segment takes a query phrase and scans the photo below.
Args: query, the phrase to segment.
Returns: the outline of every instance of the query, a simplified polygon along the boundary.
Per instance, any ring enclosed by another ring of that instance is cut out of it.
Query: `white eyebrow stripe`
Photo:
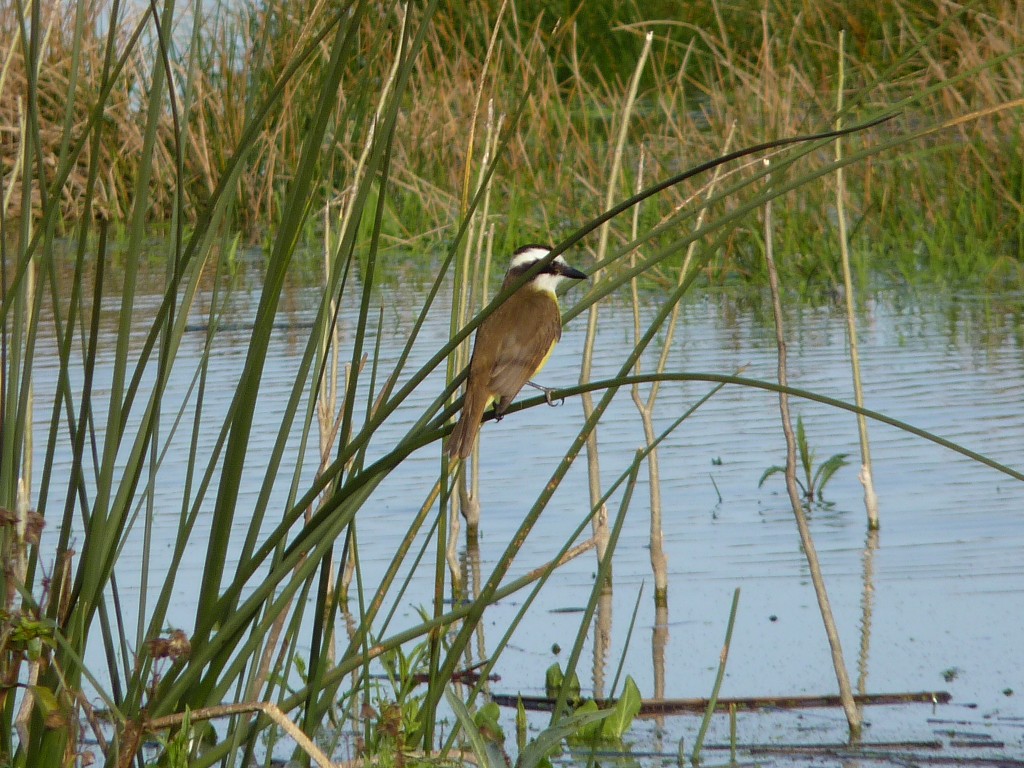
[[[547,256],[550,252],[548,249],[540,247],[533,247],[518,253],[512,258],[509,268],[512,269],[524,266],[524,265],[531,264]]]
[[[542,259],[550,253],[549,249],[538,247],[531,248],[515,255],[509,265],[509,270],[518,269],[529,266]],[[569,265],[561,255],[558,255],[552,260],[552,264],[556,263],[564,267]]]

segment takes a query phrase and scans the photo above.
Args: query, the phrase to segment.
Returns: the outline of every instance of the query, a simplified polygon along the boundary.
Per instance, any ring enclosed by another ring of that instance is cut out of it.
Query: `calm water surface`
[[[826,488],[828,503],[811,509],[811,526],[854,684],[872,693],[948,689],[952,705],[869,708],[867,739],[944,739],[949,731],[1003,743],[963,754],[1024,756],[1024,484],[934,444],[882,424],[869,425],[882,527],[876,540],[867,535],[858,470],[855,417],[811,402],[795,401],[818,459],[847,452],[853,461]],[[786,458],[775,395],[733,386],[716,394],[671,436],[660,451],[665,544],[670,580],[667,618],[656,621],[649,554],[648,487],[644,468],[615,557],[613,595],[603,611],[609,648],[595,655],[592,632],[578,672],[587,690],[607,695],[620,663],[649,698],[658,678],[668,698],[706,697],[712,689],[733,590],[742,591],[722,697],[835,693],[836,687],[827,644],[781,475],[757,488],[762,471]],[[921,296],[886,288],[866,302],[859,317],[866,405],[1020,469],[1024,456],[1024,360],[1019,297]],[[481,458],[482,516],[478,567],[488,574],[584,421],[580,401],[557,408],[538,407],[483,427]],[[763,299],[693,293],[682,313],[668,368],[678,371],[743,375],[771,381],[775,378],[776,351]],[[497,666],[494,692],[543,694],[544,668],[568,655],[593,584],[596,562],[589,552],[558,571],[532,607]],[[319,295],[315,288],[292,285],[284,298],[255,416],[253,457],[240,509],[254,505],[262,478],[260,448],[270,451]],[[393,553],[396,531],[405,530],[437,476],[437,445],[418,452],[387,480],[358,516],[364,578],[373,586]],[[787,313],[791,385],[852,401],[844,316],[837,307],[793,308]],[[199,446],[200,464],[209,455],[243,363],[259,287],[254,279],[235,289],[211,365]],[[589,510],[585,461],[577,461],[519,554],[510,576],[520,575],[551,559]],[[846,725],[840,711],[740,715],[740,742],[843,741]],[[183,426],[163,461],[156,507],[156,561],[150,583],[160,586],[178,522],[190,440]],[[625,471],[643,440],[641,422],[628,392],[621,392],[599,428],[602,483],[607,486]],[[632,311],[619,300],[601,305],[594,378],[615,375],[632,342]],[[418,290],[400,282],[381,291],[384,304],[382,371],[396,359],[412,321]],[[640,721],[630,736],[637,750],[674,755],[681,737],[691,746],[699,720],[690,716]],[[206,546],[199,530],[176,586],[172,623],[190,632]],[[550,385],[571,385],[578,377],[585,322],[570,323],[541,380]],[[121,599],[130,618],[139,612],[140,523],[117,562]],[[373,454],[382,454],[442,388],[436,375],[427,381],[375,440]],[[662,428],[712,387],[692,382],[664,386],[654,413]],[[428,556],[400,605],[396,627],[417,623],[416,609],[431,604],[433,564]],[[492,649],[522,605],[524,592],[492,608],[484,618],[482,656]],[[447,339],[448,307],[441,302],[418,343],[409,371],[433,354]],[[204,332],[187,333],[172,390],[184,398],[207,338]],[[141,298],[135,314],[140,342],[159,297]],[[113,349],[102,343],[98,399],[103,400]],[[291,476],[285,468],[270,509],[284,508]],[[39,386],[36,418],[48,420],[53,396]],[[716,718],[709,742],[727,740],[726,718]],[[236,547],[241,545],[249,522],[241,513],[236,522]],[[314,436],[302,476],[307,482],[315,465]],[[196,324],[204,323],[208,294],[193,309]],[[341,326],[344,339],[350,334],[355,310],[348,308]],[[106,321],[114,323],[119,300],[110,300]],[[630,617],[638,604],[636,626],[627,645]]]

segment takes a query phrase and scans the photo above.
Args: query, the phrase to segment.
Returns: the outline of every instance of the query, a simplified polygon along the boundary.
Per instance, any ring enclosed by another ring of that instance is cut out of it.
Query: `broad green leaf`
[[[594,701],[589,701],[572,714],[559,719],[556,724],[545,729],[521,752],[515,768],[545,768],[550,765],[549,757],[559,752],[563,739],[575,739],[583,728],[592,727],[599,731],[599,722],[610,715],[610,710],[598,710]]]
[[[603,738],[611,740],[619,740],[630,728],[634,719],[641,709],[642,697],[632,677],[627,675],[622,693],[611,709],[611,715],[601,723],[601,734]]]
[[[611,716],[613,710],[600,710],[594,699],[588,699],[576,709],[575,715],[597,714],[599,713],[604,715],[604,717],[583,723],[572,733],[568,737],[570,741],[594,742],[600,738],[601,732],[601,722],[606,718]]]

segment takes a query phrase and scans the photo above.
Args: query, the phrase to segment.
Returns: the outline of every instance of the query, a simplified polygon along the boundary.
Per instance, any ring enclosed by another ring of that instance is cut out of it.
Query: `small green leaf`
[[[849,463],[847,460],[848,454],[842,453],[832,456],[820,465],[815,475],[815,486],[817,487],[819,499],[822,495],[825,487],[833,475],[841,468]]]
[[[602,720],[585,721],[580,723],[579,727],[572,733],[568,737],[570,741],[592,743],[599,740],[602,732]],[[601,711],[593,699],[588,699],[575,710],[574,715],[589,715],[604,714],[606,718],[611,715],[611,710]]]
[[[474,721],[483,736],[490,741],[497,743],[503,743],[505,738],[504,732],[499,723],[500,713],[500,708],[495,702],[488,702],[481,707],[474,715]]]
[[[26,646],[34,640],[43,639],[52,646],[53,628],[43,621],[33,619],[23,614],[15,614],[9,637],[12,643]]]
[[[578,677],[574,671],[567,683],[560,665],[556,662],[549,667],[546,671],[545,678],[545,687],[546,695],[550,698],[557,698],[563,686],[567,684],[568,700],[578,698],[581,688]]]
[[[190,757],[190,743],[192,739],[192,729],[190,717],[190,709],[186,707],[181,725],[173,735],[166,740],[163,758],[164,763],[171,768],[187,768]]]
[[[783,473],[785,472],[785,468],[778,465],[773,465],[765,470],[758,483],[758,487],[760,488],[768,478],[776,474]]]
[[[546,695],[550,698],[554,698],[560,689],[564,678],[564,674],[559,664],[556,662],[547,669],[545,675],[545,687]]]
[[[464,732],[480,768],[507,768],[504,757],[493,741],[489,740],[480,730],[465,704],[454,692],[450,687],[445,687],[445,696],[448,703],[459,722]]]
[[[521,696],[517,701],[516,724],[516,740],[518,752],[522,753],[525,748],[527,741],[527,728],[528,726],[526,712]]]
[[[579,679],[575,671],[574,670],[568,682],[569,683],[562,683],[567,687],[568,699],[570,701],[575,701],[580,697],[581,687]]]
[[[601,734],[603,738],[610,740],[620,740],[629,729],[634,719],[641,709],[642,697],[632,677],[627,675],[622,693],[615,703],[610,716],[601,723]]]
[[[806,434],[803,425],[802,418],[798,416],[797,425],[797,442],[799,459],[802,467],[804,476],[806,483],[806,487],[802,486],[804,489],[804,495],[808,498],[813,498],[814,488],[812,477],[815,452],[810,447],[807,441]]]

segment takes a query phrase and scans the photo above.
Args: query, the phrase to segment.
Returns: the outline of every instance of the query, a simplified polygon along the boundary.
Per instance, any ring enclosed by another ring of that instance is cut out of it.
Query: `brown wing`
[[[548,294],[524,289],[517,296],[517,301],[504,303],[479,327],[474,345],[462,414],[448,441],[447,450],[451,457],[465,458],[471,453],[484,411],[492,398],[498,401],[498,412],[502,413],[519,391],[544,363],[561,334],[560,314],[557,302]]]
[[[560,312],[557,303],[549,294],[526,290],[521,301],[502,307],[507,316],[501,324],[505,331],[498,343],[498,350],[492,365],[488,390],[507,405],[544,363],[561,334]]]

